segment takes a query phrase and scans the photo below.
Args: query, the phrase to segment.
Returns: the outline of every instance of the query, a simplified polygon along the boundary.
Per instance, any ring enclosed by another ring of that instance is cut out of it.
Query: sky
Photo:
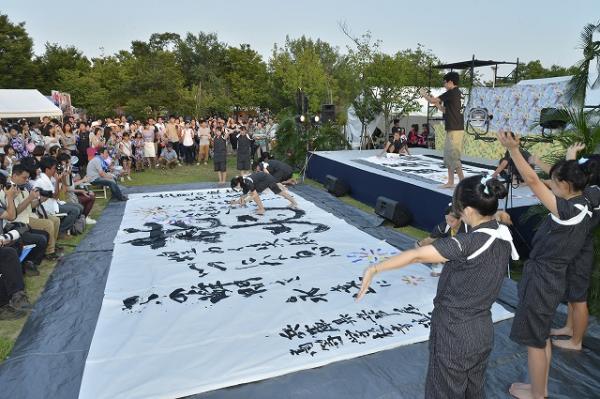
[[[600,21],[600,0],[512,0],[482,1],[396,0],[347,1],[303,0],[206,1],[178,0],[52,0],[0,0],[0,13],[7,14],[12,22],[25,22],[27,31],[34,41],[34,53],[42,54],[45,42],[76,46],[89,58],[129,48],[132,40],[147,40],[154,32],[197,33],[201,31],[218,33],[219,40],[233,46],[247,42],[267,60],[275,43],[284,44],[286,35],[295,38],[303,35],[324,40],[344,51],[351,43],[338,27],[344,21],[356,37],[369,30],[373,37],[382,41],[382,50],[391,53],[423,44],[444,62],[455,62],[470,59],[474,53],[476,58],[506,61],[529,61],[539,59],[546,68],[553,64],[570,67],[581,58],[581,51],[577,47],[580,33],[585,24]]]

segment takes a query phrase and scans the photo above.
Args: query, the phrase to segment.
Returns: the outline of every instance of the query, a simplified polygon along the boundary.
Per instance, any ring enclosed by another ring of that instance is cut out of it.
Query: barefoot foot
[[[534,399],[533,394],[532,396],[531,388],[529,384],[517,383],[513,383],[515,384],[512,384],[509,390],[510,395],[516,398],[521,399]]]
[[[577,344],[574,343],[571,339],[565,340],[553,339],[552,341],[552,345],[558,348],[569,350],[580,351],[582,350],[582,346],[581,343]]]
[[[509,390],[509,393],[513,396],[517,398],[534,398],[534,397],[531,390],[531,384],[517,382],[512,384]],[[544,397],[548,397],[547,392],[544,395]],[[526,396],[518,396],[520,395],[524,395]],[[515,393],[512,392],[514,391]]]
[[[456,185],[452,184],[447,183],[439,186],[438,187],[442,189],[448,189],[456,187],[454,186]]]

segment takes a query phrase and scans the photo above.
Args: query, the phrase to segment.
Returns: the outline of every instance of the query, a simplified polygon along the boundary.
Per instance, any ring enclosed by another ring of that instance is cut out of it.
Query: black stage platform
[[[412,225],[421,229],[430,231],[443,220],[443,212],[451,201],[453,190],[439,188],[443,180],[436,181],[430,178],[431,174],[411,173],[387,166],[370,162],[369,158],[379,155],[382,150],[316,151],[310,155],[306,176],[324,184],[328,175],[336,176],[350,186],[350,196],[366,204],[374,207],[380,195],[399,202],[411,211],[413,218]],[[528,243],[531,239],[537,219],[523,220],[523,214],[533,205],[540,203],[526,186],[520,186],[512,189],[506,205],[514,224],[515,240],[522,256],[528,253]],[[474,175],[484,169],[491,174],[496,167],[496,163],[477,158],[463,157],[463,167]],[[441,167],[442,152],[427,149],[413,148],[410,153],[419,157],[436,160]],[[400,157],[377,162],[391,164],[402,164],[405,157]]]

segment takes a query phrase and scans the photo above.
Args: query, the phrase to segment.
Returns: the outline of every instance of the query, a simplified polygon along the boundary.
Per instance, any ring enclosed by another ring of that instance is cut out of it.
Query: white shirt
[[[183,131],[183,145],[187,147],[187,146],[191,146],[194,144],[193,139],[194,131],[190,128],[185,128]]]
[[[53,180],[44,173],[41,173],[38,177],[34,182],[34,187],[41,188],[39,189],[50,191],[54,193],[55,189],[55,185],[53,182]],[[59,213],[59,202],[54,198],[49,198],[41,204],[48,215]]]

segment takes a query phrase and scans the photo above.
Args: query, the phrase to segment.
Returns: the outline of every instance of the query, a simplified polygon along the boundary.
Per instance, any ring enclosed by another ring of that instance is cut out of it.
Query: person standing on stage
[[[446,92],[438,97],[434,97],[424,89],[420,89],[421,96],[440,110],[443,114],[445,124],[446,138],[444,149],[444,163],[448,170],[448,182],[440,187],[443,188],[450,188],[454,187],[454,172],[458,175],[459,180],[464,179],[464,174],[462,169],[461,158],[463,146],[464,130],[464,119],[461,110],[461,93],[458,86],[459,82],[459,75],[455,72],[448,72],[443,79]]]

